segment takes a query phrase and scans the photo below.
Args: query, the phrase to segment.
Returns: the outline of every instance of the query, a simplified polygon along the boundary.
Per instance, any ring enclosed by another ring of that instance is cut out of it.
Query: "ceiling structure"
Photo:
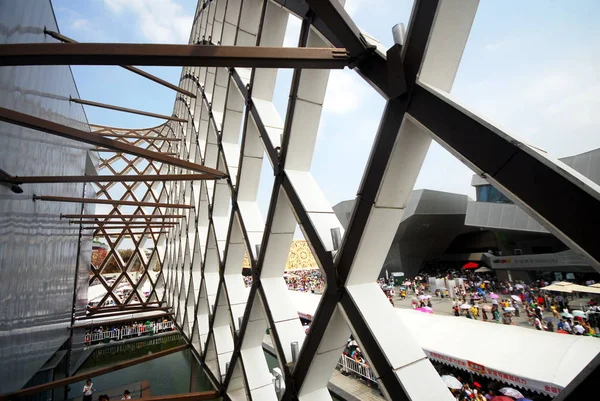
[[[125,280],[134,290],[121,304],[164,302],[173,308],[174,319],[218,388],[231,400],[274,400],[278,399],[261,345],[268,328],[285,381],[284,399],[331,400],[326,386],[351,333],[364,352],[386,398],[396,400],[454,400],[434,369],[376,283],[432,138],[528,212],[569,247],[587,256],[599,271],[600,251],[594,237],[600,218],[598,187],[582,176],[515,139],[451,99],[450,93],[479,1],[417,0],[405,35],[397,34],[397,43],[388,50],[361,32],[337,0],[200,0],[188,45],[115,45],[81,44],[55,33],[47,33],[65,43],[1,45],[0,65],[47,65],[52,64],[117,65],[136,70],[132,65],[184,65],[173,117],[157,128],[136,130],[95,127],[92,134],[1,108],[0,120],[97,145],[104,156],[100,168],[124,180],[97,182],[97,201],[36,195],[39,201],[95,202],[114,206],[108,217],[92,216],[94,232],[103,234],[122,271],[111,287],[100,275],[105,265],[95,267],[94,276],[109,290],[102,303],[109,299],[117,285]],[[309,171],[330,69],[351,67],[387,101],[346,232]],[[282,276],[296,227],[300,227],[328,284],[307,336],[304,332]],[[280,117],[272,103],[277,68],[294,68],[287,113]],[[256,201],[263,158],[268,161],[274,176],[268,215],[263,220]],[[570,400],[589,387],[600,363],[598,356],[556,399]],[[289,12],[303,20],[297,48],[282,48]],[[133,241],[135,254],[127,266],[115,251],[125,237]],[[254,281],[248,290],[242,280],[243,257],[248,256]],[[197,172],[207,179],[157,181],[155,176],[176,176]],[[137,260],[144,266],[141,278],[135,283],[127,268]],[[25,186],[28,177],[4,177],[8,183]],[[154,282],[147,273],[158,263],[162,272]],[[140,292],[140,284],[150,279],[152,290],[147,295]],[[127,180],[126,175],[155,177],[146,181]],[[154,251],[148,256],[141,249],[149,240]],[[546,198],[547,188],[553,188],[553,199]]]

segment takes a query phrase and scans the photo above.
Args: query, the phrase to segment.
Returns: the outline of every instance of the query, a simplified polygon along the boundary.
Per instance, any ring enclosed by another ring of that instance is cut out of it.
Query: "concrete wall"
[[[81,245],[80,270],[76,271],[79,240],[79,230],[58,218],[61,213],[82,213],[82,204],[32,201],[32,194],[80,197],[84,195],[84,184],[63,184],[23,185],[23,194],[15,194],[8,188],[0,187],[0,393],[16,390],[22,387],[68,338],[75,282],[80,284],[76,294],[78,311],[82,311],[87,301],[87,277],[91,250],[91,240],[83,241]],[[69,96],[79,97],[70,68],[66,66],[32,66],[28,67],[0,67],[0,107],[8,108],[84,130],[89,130],[86,116],[81,105],[69,103]],[[0,123],[0,168],[9,174],[24,176],[83,175],[90,146],[6,123]],[[56,41],[44,35],[43,29],[58,30],[50,0],[20,0],[16,1],[0,1],[0,43],[51,42]]]

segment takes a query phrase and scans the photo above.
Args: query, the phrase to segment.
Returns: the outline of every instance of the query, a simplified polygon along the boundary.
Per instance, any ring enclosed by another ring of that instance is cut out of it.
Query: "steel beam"
[[[462,110],[443,95],[432,89],[424,86],[417,86],[414,91],[408,113],[430,131],[436,141],[474,170],[483,173],[486,179],[543,225],[569,247],[585,253],[591,260],[593,267],[600,272],[600,250],[595,239],[597,228],[600,224],[600,193],[594,188],[595,184],[585,178],[573,176],[562,167],[527,145],[521,143],[496,129],[484,121]],[[552,188],[552,196],[548,196],[548,188]],[[566,205],[576,205],[576,207],[563,207]]]
[[[313,10],[312,26],[335,47],[347,49],[354,61],[353,64],[359,74],[383,96],[390,99],[393,95],[386,78],[387,70],[387,63],[385,57],[376,52],[363,38],[360,30],[337,0],[333,1],[327,0],[271,0],[289,11],[302,17],[306,15],[309,9]]]
[[[155,396],[143,397],[138,399],[138,401],[201,401],[221,399],[217,391],[211,390],[212,391],[194,392],[183,394],[176,394]]]
[[[194,163],[169,156],[165,156],[159,153],[114,140],[108,139],[101,136],[32,116],[12,110],[0,107],[0,121],[2,121],[59,136],[81,142],[103,147],[117,151],[135,155],[148,159],[186,169],[213,175],[220,178],[224,178],[225,174],[217,170]]]
[[[113,175],[91,176],[28,176],[24,177],[16,176],[8,178],[3,180],[19,185],[23,184],[42,183],[56,183],[105,182],[140,182],[175,181],[216,180],[216,176],[201,174],[184,174],[180,175],[127,175],[119,176]]]
[[[39,65],[115,65],[132,64],[154,66],[192,66],[215,67],[277,68],[334,69],[343,69],[352,61],[344,48],[289,48],[267,47],[189,45],[91,43],[27,43],[0,45],[0,66]]]
[[[150,112],[118,106],[87,100],[75,98],[70,98],[71,103],[72,102],[95,107],[108,109],[118,111],[146,116],[173,121],[180,122],[187,122],[187,119],[179,118],[175,116],[169,116]]]
[[[196,95],[184,89],[170,83],[164,80],[135,67],[127,65],[121,65],[121,67],[132,72],[168,88],[176,91],[185,95],[195,98]],[[78,42],[66,36],[56,32],[47,30],[44,30],[44,33],[52,37],[65,43],[78,43]]]
[[[194,208],[194,205],[173,204],[154,202],[127,201],[125,200],[98,199],[52,196],[43,196],[34,195],[33,200],[61,202],[77,203],[106,204],[131,206],[154,207],[176,208],[189,209]]]
[[[86,218],[95,219],[99,219],[101,218],[108,219],[118,218],[123,219],[128,218],[155,219],[160,219],[181,218],[188,217],[182,214],[174,215],[165,215],[155,214],[149,215],[129,214],[127,215],[111,214],[62,214],[61,213],[60,218],[80,218],[84,219]]]

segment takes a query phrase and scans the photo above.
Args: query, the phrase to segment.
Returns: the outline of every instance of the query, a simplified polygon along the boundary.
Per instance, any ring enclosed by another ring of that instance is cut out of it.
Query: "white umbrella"
[[[505,310],[503,311],[510,312],[514,312],[516,309],[513,307],[507,307],[503,309]]]
[[[522,303],[522,301],[519,296],[515,295],[511,295],[511,298],[515,300],[516,302],[521,303]]]
[[[423,295],[424,299],[429,299],[433,297],[430,295],[424,295],[424,297]]]
[[[471,304],[465,303],[466,304],[463,304],[459,307],[462,309],[469,309],[473,306]]]
[[[515,287],[517,289],[524,289],[525,287],[524,285],[520,284],[516,284]]]
[[[587,314],[584,312],[580,310],[574,310],[573,312],[572,310],[572,315],[578,317],[587,318]]]
[[[506,387],[499,390],[503,395],[517,399],[520,399],[525,398],[519,391],[513,388],[507,387]]]
[[[418,298],[418,300],[422,300],[426,298],[426,296],[424,295],[419,295]]]
[[[575,316],[567,312],[563,312],[560,315],[563,317],[568,318],[572,318]]]
[[[453,376],[449,375],[440,376],[448,388],[453,389],[461,389],[463,386],[461,382]]]

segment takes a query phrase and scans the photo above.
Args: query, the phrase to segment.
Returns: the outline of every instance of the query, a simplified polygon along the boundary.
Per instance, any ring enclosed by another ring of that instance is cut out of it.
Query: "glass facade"
[[[478,202],[484,202],[503,203],[512,204],[513,202],[504,195],[497,189],[491,185],[485,185],[476,187],[476,196]]]

